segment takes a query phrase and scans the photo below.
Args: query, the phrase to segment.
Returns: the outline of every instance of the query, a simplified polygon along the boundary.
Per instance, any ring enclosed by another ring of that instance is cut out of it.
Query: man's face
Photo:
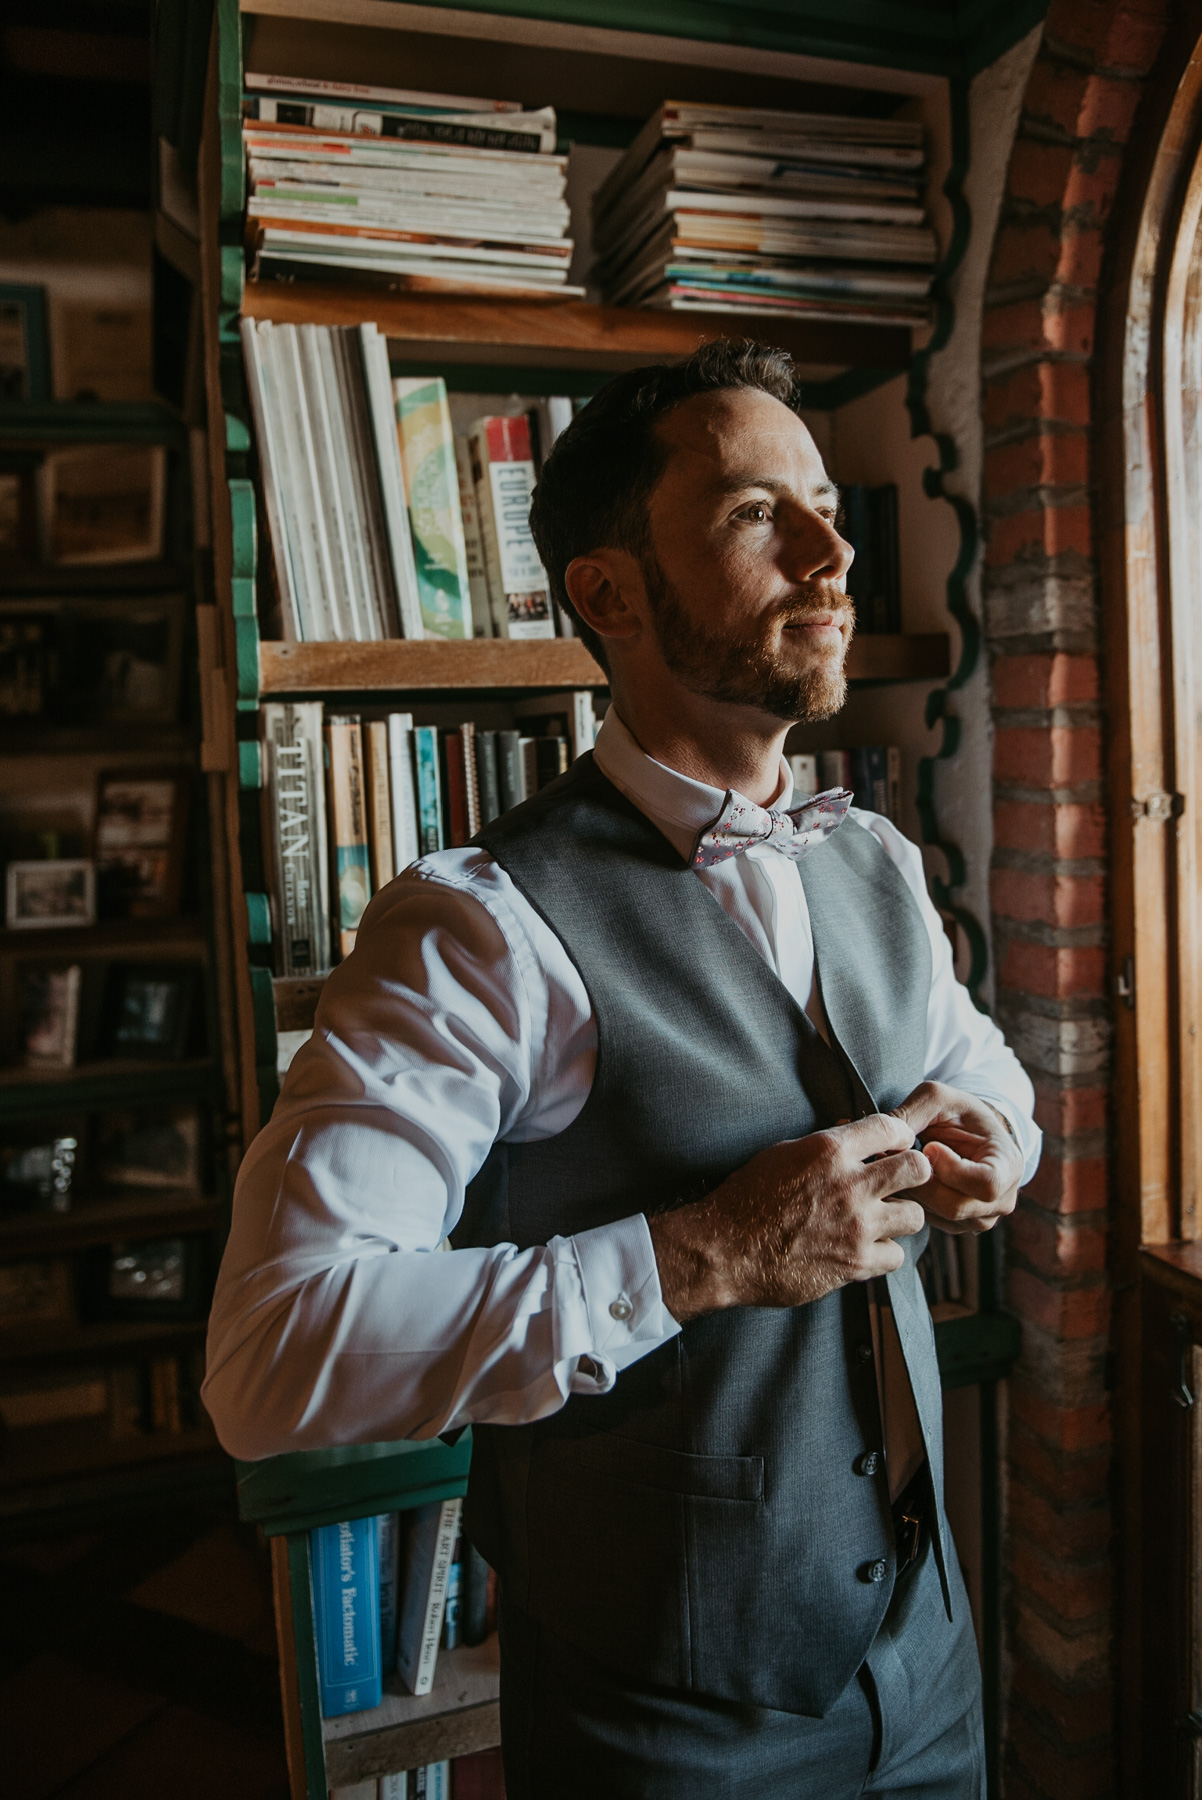
[[[655,427],[670,456],[649,504],[650,548],[643,564],[655,635],[665,662],[689,692],[793,722],[828,718],[842,706],[846,691],[843,667],[854,624],[854,605],[842,588],[853,552],[836,531],[837,493],[806,427],[787,407],[759,390],[732,390],[690,398],[673,409]]]

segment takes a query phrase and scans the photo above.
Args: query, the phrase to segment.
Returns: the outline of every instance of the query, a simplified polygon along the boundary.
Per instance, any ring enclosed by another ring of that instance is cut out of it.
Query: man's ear
[[[605,549],[574,558],[565,571],[564,580],[569,598],[581,618],[601,637],[607,639],[632,639],[642,631],[646,607],[646,595],[640,567],[636,558],[626,551]]]

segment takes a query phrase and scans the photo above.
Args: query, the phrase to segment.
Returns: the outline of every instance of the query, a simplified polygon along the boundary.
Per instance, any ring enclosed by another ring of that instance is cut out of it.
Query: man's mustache
[[[784,626],[827,613],[841,615],[853,626],[855,621],[855,607],[853,598],[834,582],[817,582],[799,589],[779,606],[776,616]]]

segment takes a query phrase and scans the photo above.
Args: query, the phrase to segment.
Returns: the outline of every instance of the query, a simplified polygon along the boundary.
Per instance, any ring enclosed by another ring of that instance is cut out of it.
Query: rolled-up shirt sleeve
[[[525,1423],[556,1411],[571,1392],[604,1393],[622,1369],[679,1330],[662,1304],[651,1237],[641,1216],[534,1248],[439,1249],[462,1216],[465,1190],[497,1139],[553,1136],[576,1116],[591,1086],[596,1039],[586,993],[561,947],[536,942],[506,879],[481,852],[467,851],[417,865],[379,894],[364,917],[356,950],[325,982],[312,1037],[297,1053],[271,1120],[247,1151],[236,1185],[232,1225],[211,1312],[204,1400],[226,1449],[242,1458],[348,1443],[433,1436],[470,1422]]]

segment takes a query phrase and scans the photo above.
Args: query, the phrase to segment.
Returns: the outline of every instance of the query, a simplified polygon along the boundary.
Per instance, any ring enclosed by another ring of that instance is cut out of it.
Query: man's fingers
[[[882,1114],[878,1113],[831,1128],[830,1136],[837,1139],[851,1161],[860,1161],[910,1149],[916,1132],[895,1114]]]
[[[878,1242],[914,1235],[922,1230],[926,1222],[926,1215],[923,1207],[918,1201],[911,1199],[892,1199],[878,1202],[871,1215],[874,1234]]]
[[[996,1200],[1011,1183],[1008,1172],[991,1159],[981,1160],[964,1158],[944,1143],[933,1142],[927,1147],[926,1156],[938,1182],[965,1196],[985,1202]]]
[[[923,1152],[916,1149],[909,1149],[902,1152],[884,1156],[865,1166],[862,1176],[866,1191],[875,1198],[884,1198],[921,1187],[931,1179],[932,1166]]]
[[[961,1091],[936,1082],[923,1082],[894,1111],[894,1115],[907,1123],[918,1136],[935,1121],[966,1127],[993,1138],[1003,1126],[999,1115],[984,1103]]]

